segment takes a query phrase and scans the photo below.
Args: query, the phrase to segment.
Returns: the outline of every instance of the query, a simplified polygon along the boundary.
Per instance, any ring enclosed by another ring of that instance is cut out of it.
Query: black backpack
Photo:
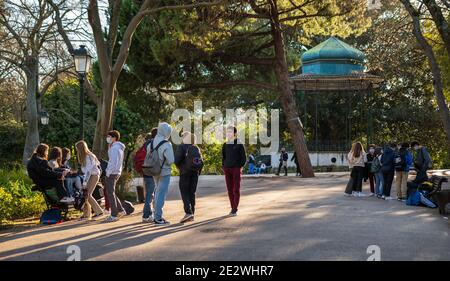
[[[394,167],[396,171],[404,171],[406,167],[406,154],[404,151],[400,151],[400,152],[395,153],[394,158]]]
[[[74,201],[73,205],[76,210],[80,210],[81,211],[85,202],[85,197],[84,192],[83,190],[79,190],[75,192],[74,197]]]
[[[185,171],[192,172],[199,172],[203,167],[204,163],[201,155],[200,150],[197,146],[193,145],[189,145],[187,149],[183,168]]]

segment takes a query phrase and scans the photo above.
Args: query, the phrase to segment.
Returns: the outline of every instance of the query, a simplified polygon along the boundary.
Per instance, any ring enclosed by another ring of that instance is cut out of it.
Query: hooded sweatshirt
[[[174,153],[172,145],[170,141],[167,141],[158,148],[158,156],[160,157],[161,163],[164,163],[161,172],[161,176],[166,176],[171,175],[171,166],[174,162]],[[153,149],[161,142],[165,140],[168,140],[170,136],[172,131],[172,127],[167,123],[164,122],[159,124],[158,128],[158,132],[153,141]]]
[[[119,141],[115,141],[110,147],[108,151],[108,155],[109,159],[108,164],[106,170],[106,176],[108,177],[111,175],[120,175],[122,171],[123,162],[125,145]]]

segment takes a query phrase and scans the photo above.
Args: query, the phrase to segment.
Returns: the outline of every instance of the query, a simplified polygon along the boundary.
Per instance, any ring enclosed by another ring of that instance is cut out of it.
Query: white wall
[[[348,166],[347,162],[346,157],[347,152],[309,152],[311,163],[314,166],[323,166],[332,165],[331,159],[335,156],[336,160],[335,166]],[[278,166],[279,162],[280,153],[276,153],[271,155],[271,160],[272,166]],[[295,167],[295,163],[291,159],[293,152],[288,152],[289,157],[288,162],[288,166],[291,167],[291,166]]]

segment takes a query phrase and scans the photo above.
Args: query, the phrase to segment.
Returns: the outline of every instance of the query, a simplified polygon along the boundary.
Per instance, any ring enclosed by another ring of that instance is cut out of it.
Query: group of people
[[[394,142],[384,146],[383,148],[375,145],[370,145],[367,154],[359,141],[353,144],[351,150],[347,155],[348,165],[351,170],[350,179],[344,194],[347,196],[360,197],[366,196],[362,191],[362,185],[363,181],[369,180],[370,188],[370,193],[368,196],[375,196],[380,199],[389,200],[395,199],[391,195],[392,185],[395,177],[396,199],[404,202],[407,198],[408,178],[410,170],[414,168],[417,173],[415,179],[410,183],[415,184],[422,183],[428,179],[427,172],[432,166],[432,161],[429,153],[426,147],[422,146],[416,140],[409,143],[402,143],[398,144]]]
[[[265,173],[267,168],[266,164],[260,160],[261,161],[256,161],[256,160],[253,154],[249,154],[248,161],[248,173],[251,174],[255,174],[257,175]]]
[[[60,202],[67,203],[73,202],[75,192],[80,191],[85,193],[86,198],[83,208],[82,221],[107,215],[105,222],[114,222],[127,214],[116,194],[116,184],[122,172],[123,166],[125,145],[120,142],[120,133],[114,129],[108,133],[106,140],[108,144],[108,162],[104,172],[101,168],[100,162],[94,153],[90,151],[85,141],[80,141],[75,144],[77,159],[80,168],[78,171],[71,169],[69,164],[70,156],[70,149],[54,147],[50,152],[48,144],[39,144],[28,162],[27,167],[28,174],[36,185],[43,188],[55,188]],[[143,168],[140,172],[143,177],[146,194],[142,217],[142,222],[163,225],[170,223],[163,216],[163,209],[169,189],[172,172],[172,163],[176,166],[180,173],[179,187],[185,214],[180,221],[182,223],[194,220],[196,200],[196,191],[202,164],[202,158],[200,149],[196,144],[196,136],[189,132],[182,132],[182,144],[178,145],[175,154],[170,139],[172,128],[168,123],[162,122],[149,133],[143,146],[146,152],[146,160],[155,154],[161,164],[158,168],[158,174],[147,174]],[[247,159],[244,146],[237,137],[237,129],[233,127],[227,127],[227,140],[222,147],[222,163],[231,209],[229,216],[237,216],[240,197],[240,185],[243,169]],[[105,201],[105,209],[102,208],[92,195],[100,179],[102,171],[105,175],[104,185]]]

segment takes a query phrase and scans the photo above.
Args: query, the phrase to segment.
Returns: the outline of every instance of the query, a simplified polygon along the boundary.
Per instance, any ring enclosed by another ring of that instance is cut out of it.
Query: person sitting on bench
[[[68,170],[60,171],[56,171],[52,169],[49,165],[47,160],[48,156],[49,146],[45,144],[39,144],[35,150],[32,156],[29,160],[27,164],[27,170],[29,176],[36,185],[42,188],[52,187],[56,188],[57,195],[61,203],[69,203],[74,201],[74,199],[68,195],[67,191],[64,186],[63,182],[66,175],[69,171]]]
[[[74,195],[76,191],[80,191],[82,188],[82,181],[81,177],[76,170],[72,169],[70,165],[71,153],[70,149],[68,148],[62,148],[62,155],[61,168],[67,169],[71,171],[65,176],[65,179],[64,183],[70,196],[74,196]]]

